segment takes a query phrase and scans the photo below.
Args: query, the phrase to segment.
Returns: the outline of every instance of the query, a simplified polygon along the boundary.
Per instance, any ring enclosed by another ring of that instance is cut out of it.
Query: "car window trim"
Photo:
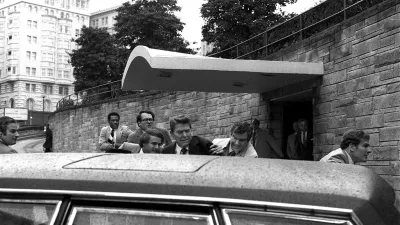
[[[223,216],[225,224],[228,225],[232,225],[230,218],[229,213],[239,213],[248,215],[263,216],[267,216],[276,218],[280,218],[298,220],[309,221],[318,222],[335,225],[336,224],[357,225],[358,225],[356,222],[351,220],[351,217],[343,219],[330,218],[320,217],[322,216],[305,215],[291,214],[289,210],[285,213],[286,212],[271,212],[246,210],[232,209],[223,208],[222,211]]]
[[[13,199],[1,198],[0,196],[0,203],[11,203],[34,204],[42,205],[47,204],[54,204],[55,206],[54,210],[52,213],[52,215],[49,223],[47,224],[50,225],[54,225],[56,219],[59,213],[62,202],[61,200],[49,200],[31,199],[22,199],[24,198]]]
[[[152,215],[156,214],[158,217],[163,218],[162,215],[165,215],[165,218],[179,218],[190,219],[194,217],[203,218],[211,225],[215,225],[213,218],[212,219],[213,215],[209,214],[184,213],[180,212],[176,212],[172,211],[170,212],[159,210],[150,211],[146,210],[134,209],[121,208],[113,207],[93,207],[75,206],[72,210],[71,214],[69,215],[67,225],[73,225],[74,222],[77,214],[79,210],[83,210],[85,212],[108,213],[113,211],[115,212],[119,212],[118,214],[122,214],[120,212],[125,212],[125,215]]]
[[[89,198],[98,198],[102,199],[119,198],[142,199],[156,201],[180,201],[185,204],[196,203],[214,203],[234,205],[242,205],[262,208],[263,207],[293,210],[312,210],[321,213],[332,213],[332,212],[344,214],[350,214],[352,219],[358,224],[362,224],[358,217],[352,209],[341,208],[309,205],[289,203],[282,203],[263,201],[227,198],[211,197],[188,196],[174,195],[150,194],[127,193],[121,192],[107,192],[85,191],[57,190],[20,189],[0,188],[0,193],[31,194],[61,195],[68,195],[76,197]]]

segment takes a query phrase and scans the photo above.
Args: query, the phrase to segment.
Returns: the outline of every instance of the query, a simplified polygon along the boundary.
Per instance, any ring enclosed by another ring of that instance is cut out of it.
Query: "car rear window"
[[[151,224],[174,225],[212,225],[213,221],[211,215],[186,213],[162,211],[124,209],[106,208],[95,208],[75,207],[69,219],[68,225],[99,225],[97,224],[106,225],[128,225],[135,224],[140,225]]]
[[[286,213],[275,213],[261,212],[246,210],[223,210],[225,223],[233,225],[320,225],[335,224],[350,225],[354,224],[349,220],[343,219],[336,219],[313,216],[291,214],[290,212]]]
[[[50,224],[53,220],[56,209],[60,203],[56,201],[49,201],[15,200],[0,200],[0,224],[15,225],[46,225]]]

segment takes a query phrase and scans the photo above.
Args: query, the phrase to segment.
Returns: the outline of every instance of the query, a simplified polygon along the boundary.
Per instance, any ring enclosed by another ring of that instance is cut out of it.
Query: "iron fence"
[[[267,30],[251,38],[236,45],[216,53],[211,54],[207,56],[226,58],[247,59],[258,59],[264,56],[269,55],[282,49],[299,42],[330,27],[342,22],[373,6],[385,1],[386,0],[328,0],[291,19]]]
[[[57,104],[56,109],[57,111],[63,109],[73,108],[77,106],[83,105],[87,105],[93,103],[110,99],[119,98],[119,97],[131,95],[144,92],[143,90],[136,91],[124,90],[121,89],[121,80],[117,80],[119,81],[110,82],[106,84],[87,89],[75,93],[67,96],[61,99]]]

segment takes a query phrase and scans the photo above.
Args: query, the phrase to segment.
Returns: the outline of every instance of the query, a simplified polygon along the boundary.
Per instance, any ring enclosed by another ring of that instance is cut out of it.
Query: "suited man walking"
[[[272,135],[270,135],[268,131],[260,128],[260,121],[257,119],[252,120],[253,130],[251,141],[250,141],[253,146],[255,149],[259,158],[283,158],[284,156],[282,151],[275,139]]]
[[[298,123],[299,131],[296,138],[297,140],[297,151],[299,158],[299,160],[306,160],[313,161],[313,147],[312,136],[312,132],[309,132],[308,127],[308,121],[304,119],[299,119]]]
[[[120,126],[119,122],[120,118],[119,114],[115,112],[111,112],[108,116],[108,120],[109,126],[107,126],[102,128],[100,133],[99,140],[100,150],[102,151],[106,151],[110,150],[117,149],[124,143],[127,142],[127,137],[133,132],[126,126]]]
[[[170,124],[171,134],[174,139],[175,139],[175,143],[170,144],[165,147],[161,150],[161,154],[170,154],[193,155],[201,155],[222,154],[223,151],[221,147],[215,145],[210,141],[201,137],[192,135],[192,131],[191,122],[189,118],[184,116],[178,116],[170,120]]]

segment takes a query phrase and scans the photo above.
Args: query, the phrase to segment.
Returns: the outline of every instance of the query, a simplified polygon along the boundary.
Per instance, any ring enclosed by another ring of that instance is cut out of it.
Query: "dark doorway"
[[[308,128],[310,132],[312,132],[313,124],[313,108],[312,101],[310,100],[304,100],[302,101],[287,101],[283,102],[283,119],[282,123],[283,131],[283,143],[282,148],[284,152],[286,159],[287,157],[286,150],[287,142],[287,138],[290,134],[294,133],[293,127],[293,123],[299,119],[303,118],[307,120],[308,122]]]

